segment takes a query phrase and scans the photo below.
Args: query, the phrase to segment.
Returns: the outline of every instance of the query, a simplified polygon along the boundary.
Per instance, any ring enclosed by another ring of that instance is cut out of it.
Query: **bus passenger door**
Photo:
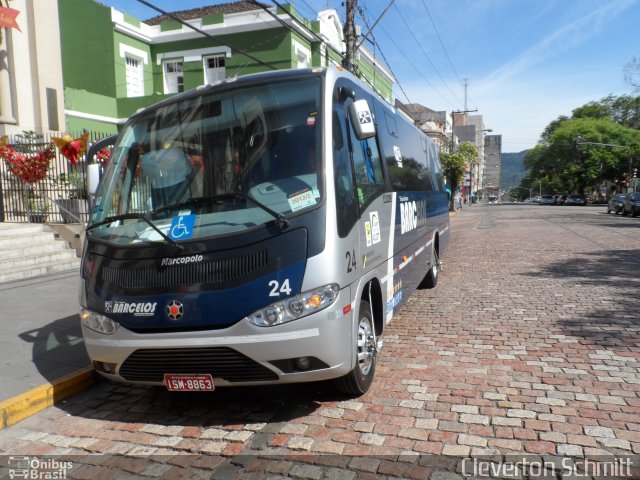
[[[382,165],[381,153],[376,134],[358,132],[357,125],[363,115],[362,110],[354,109],[353,104],[349,108],[349,146],[355,180],[360,218],[358,223],[360,252],[358,260],[362,268],[362,275],[382,265],[386,268],[386,261],[388,256],[390,236],[392,232],[392,194],[385,191],[385,182]],[[368,112],[373,122],[371,106]]]

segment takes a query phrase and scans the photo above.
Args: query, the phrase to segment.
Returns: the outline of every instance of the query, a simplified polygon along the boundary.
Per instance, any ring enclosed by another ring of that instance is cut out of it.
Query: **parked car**
[[[566,199],[564,203],[565,206],[585,206],[586,204],[586,200],[584,196],[580,195],[569,195]]]
[[[640,213],[640,192],[636,192],[634,193],[630,193],[626,195],[623,203],[622,214],[624,217],[630,213],[633,217],[637,217]]]
[[[556,202],[553,195],[542,195],[539,199],[538,203],[542,205],[552,205]]]
[[[616,194],[611,197],[608,203],[607,210],[608,214],[612,212],[615,214],[621,213],[624,205],[624,200],[626,196],[625,194]]]

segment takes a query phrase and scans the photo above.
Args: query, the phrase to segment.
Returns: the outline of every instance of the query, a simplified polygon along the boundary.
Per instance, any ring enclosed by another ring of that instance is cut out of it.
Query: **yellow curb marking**
[[[0,403],[0,430],[15,424],[24,419],[66,398],[87,388],[95,382],[95,373],[93,367],[86,367],[54,381],[40,386],[1,402]]]

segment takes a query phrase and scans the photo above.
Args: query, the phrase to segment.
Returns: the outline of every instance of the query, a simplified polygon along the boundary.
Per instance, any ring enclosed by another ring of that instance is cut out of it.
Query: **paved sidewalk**
[[[78,314],[79,306],[78,301],[79,275],[77,271],[0,284],[0,353],[0,403],[35,388],[53,382],[90,364],[82,340]]]

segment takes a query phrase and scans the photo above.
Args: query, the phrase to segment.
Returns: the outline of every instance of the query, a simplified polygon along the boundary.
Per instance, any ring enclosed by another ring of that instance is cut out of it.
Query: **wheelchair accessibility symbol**
[[[192,214],[188,215],[181,215],[174,218],[171,225],[169,232],[169,237],[174,240],[188,239],[192,237],[194,224],[195,224],[196,215]]]

